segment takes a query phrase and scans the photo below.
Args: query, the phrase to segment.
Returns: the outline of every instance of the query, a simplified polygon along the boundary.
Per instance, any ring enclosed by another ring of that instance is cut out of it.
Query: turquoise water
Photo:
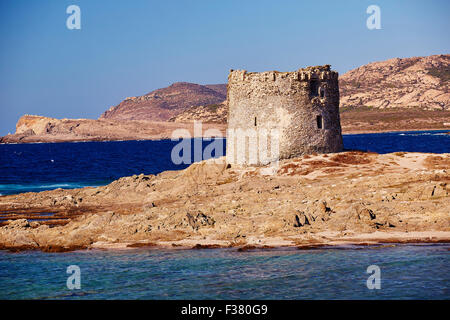
[[[137,249],[122,251],[83,251],[67,253],[55,253],[29,252],[16,253],[0,252],[0,299],[450,299],[450,267],[449,245],[398,245],[396,246],[328,248],[310,250],[278,249],[238,252],[234,249],[178,250]],[[66,286],[67,275],[66,268],[70,265],[79,265],[81,272],[81,290],[69,290]],[[381,270],[381,289],[369,290],[365,283],[369,276],[366,272],[368,265],[378,265]]]

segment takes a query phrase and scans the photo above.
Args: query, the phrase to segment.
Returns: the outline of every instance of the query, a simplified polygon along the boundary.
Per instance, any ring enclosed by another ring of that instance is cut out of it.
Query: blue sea
[[[35,192],[60,188],[74,188],[105,185],[121,177],[136,174],[155,174],[168,170],[178,170],[186,168],[187,164],[174,165],[171,160],[171,149],[180,142],[168,140],[158,141],[123,141],[101,142],[59,143],[14,144],[0,144],[0,194],[6,195],[31,191]],[[443,131],[417,131],[407,132],[344,135],[344,148],[348,150],[361,150],[382,153],[387,153],[399,151],[443,153],[450,153],[450,136]],[[220,139],[223,143],[222,154],[225,154],[225,139]],[[204,148],[212,142],[203,141]],[[194,142],[192,142],[192,153],[194,153]]]
[[[274,249],[239,252],[232,249],[178,250],[140,249],[121,251],[82,251],[66,253],[23,252],[19,253],[0,252],[0,299],[450,299],[450,244],[437,245],[395,245],[368,247],[354,246],[305,250]],[[163,140],[159,141],[133,141],[0,145],[0,194],[13,194],[22,192],[104,185],[120,177],[143,173],[154,174],[167,170],[181,170],[189,165],[174,165],[171,160],[171,149],[179,142]],[[384,153],[400,151],[443,153],[450,153],[450,136],[443,131],[408,132],[344,135],[344,147],[348,150],[362,150]],[[81,271],[81,290],[69,290],[65,284],[69,275],[65,272],[70,264],[79,266]],[[374,264],[380,268],[381,289],[367,289],[366,282],[368,276],[367,267]]]
[[[450,264],[449,245],[389,245],[391,246],[328,248],[310,250],[276,249],[239,252],[234,249],[178,250],[142,249],[122,251],[84,251],[65,253],[22,252],[13,254],[0,251],[0,299],[450,299]],[[68,290],[67,285],[67,267],[74,264],[80,268],[80,289]],[[372,273],[367,273],[367,268],[374,264],[380,268],[380,289],[368,289],[367,282]]]

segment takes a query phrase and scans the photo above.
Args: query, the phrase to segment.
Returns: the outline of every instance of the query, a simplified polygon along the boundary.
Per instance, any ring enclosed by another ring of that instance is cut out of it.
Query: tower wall
[[[242,132],[269,132],[274,129],[279,133],[278,140],[279,158],[284,159],[312,153],[325,153],[342,151],[343,147],[339,113],[339,100],[338,73],[330,70],[330,65],[315,67],[310,67],[293,72],[279,72],[275,71],[258,73],[249,73],[244,70],[231,70],[228,79],[228,87],[227,94],[228,108],[227,159],[228,163],[260,164],[264,162],[259,159],[255,162],[250,159],[254,150],[249,150],[251,138],[242,138]],[[270,149],[273,144],[269,138],[268,143]]]

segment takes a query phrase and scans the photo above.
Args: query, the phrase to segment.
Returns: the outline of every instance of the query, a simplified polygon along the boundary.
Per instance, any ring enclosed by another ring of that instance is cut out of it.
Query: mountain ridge
[[[444,54],[423,57],[395,58],[383,61],[373,62],[351,70],[340,77],[341,126],[344,133],[360,133],[417,130],[450,130],[450,55]],[[0,143],[53,142],[70,141],[152,139],[168,138],[176,126],[189,128],[194,120],[225,130],[227,117],[226,92],[226,84],[214,84],[202,85],[185,82],[177,82],[168,87],[155,90],[141,96],[128,98],[103,113],[98,120],[88,119],[57,119],[45,117],[24,115],[20,118],[16,126],[16,133],[0,138]]]
[[[449,91],[450,81],[450,55],[444,54],[421,57],[403,58],[396,58],[370,63],[351,70],[339,77],[340,95],[340,106],[343,111],[353,108],[363,108],[391,110],[402,109],[437,110],[450,111],[450,95]],[[169,121],[182,122],[197,120],[211,121],[217,123],[225,123],[227,114],[226,105],[220,104],[192,106],[169,119]],[[211,107],[215,105],[219,105],[218,109]],[[216,109],[218,114],[213,114]]]

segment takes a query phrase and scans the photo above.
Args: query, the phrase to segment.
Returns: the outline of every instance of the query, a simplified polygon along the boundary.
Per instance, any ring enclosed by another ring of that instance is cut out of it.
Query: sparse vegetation
[[[440,68],[434,67],[428,70],[428,74],[435,77],[439,78],[442,82],[446,82],[450,80],[450,67],[448,66]]]
[[[361,87],[361,83],[357,81],[353,80],[351,83],[351,86],[355,88],[359,88]]]
[[[215,111],[216,113],[220,105],[218,104],[210,104],[212,105],[207,105],[206,108],[208,111],[213,112],[215,113]]]
[[[373,110],[375,108],[372,106],[345,106],[340,108],[340,112],[350,112],[348,111],[357,112],[365,112]]]
[[[350,152],[339,154],[336,155],[329,159],[331,160],[338,163],[347,164],[367,164],[373,162],[371,161],[369,153],[360,152],[354,151],[355,152]]]

